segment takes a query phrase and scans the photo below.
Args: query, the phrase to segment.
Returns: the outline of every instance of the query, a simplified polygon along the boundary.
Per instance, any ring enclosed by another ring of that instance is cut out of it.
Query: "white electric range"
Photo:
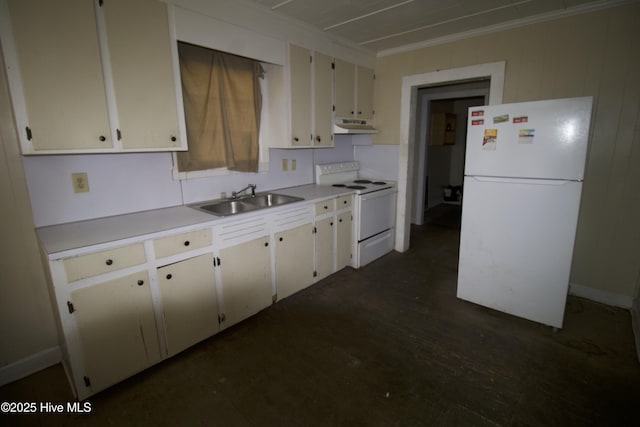
[[[316,184],[347,188],[354,191],[354,216],[355,252],[353,258],[353,268],[359,268],[393,250],[395,239],[395,220],[397,187],[395,182],[386,180],[359,176],[360,165],[357,161],[348,162],[321,164],[316,165]]]

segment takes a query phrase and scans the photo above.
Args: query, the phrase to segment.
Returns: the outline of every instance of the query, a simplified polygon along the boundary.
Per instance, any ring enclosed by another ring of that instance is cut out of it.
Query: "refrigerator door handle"
[[[476,176],[468,176],[476,181],[483,182],[505,183],[514,184],[541,185],[564,185],[568,183],[575,182],[582,182],[582,180],[569,180],[547,179],[516,178],[506,177],[477,176]]]

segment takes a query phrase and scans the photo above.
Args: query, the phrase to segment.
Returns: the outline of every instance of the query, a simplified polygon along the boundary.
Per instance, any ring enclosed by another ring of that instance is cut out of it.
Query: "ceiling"
[[[418,43],[434,43],[467,33],[473,34],[493,28],[501,28],[519,25],[537,20],[604,7],[625,2],[620,0],[249,0],[278,14],[285,15],[310,25],[331,36],[354,43],[364,48],[378,53]]]

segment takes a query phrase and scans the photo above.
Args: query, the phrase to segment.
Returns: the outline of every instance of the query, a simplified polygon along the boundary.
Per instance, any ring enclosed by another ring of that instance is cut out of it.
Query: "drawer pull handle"
[[[167,280],[170,280],[172,278],[172,274],[167,274],[166,277]]]
[[[138,286],[142,286],[144,283],[144,281],[142,280],[138,280],[137,282]]]
[[[189,246],[190,244],[190,240],[189,242],[188,240],[184,242],[184,246]]]
[[[113,260],[111,259],[107,259],[105,263],[107,266],[111,266],[113,264]]]

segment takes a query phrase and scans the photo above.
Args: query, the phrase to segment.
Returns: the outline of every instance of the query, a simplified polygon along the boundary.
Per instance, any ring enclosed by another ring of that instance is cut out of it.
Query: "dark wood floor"
[[[635,350],[629,312],[574,297],[568,299],[564,328],[560,331],[461,301],[455,298],[458,232],[456,228],[431,225],[412,228],[411,249],[405,254],[392,253],[359,270],[346,269],[181,354],[91,398],[92,414],[2,417],[2,425],[196,425],[249,426],[640,426],[640,369]],[[65,402],[72,399],[62,367],[56,366],[0,389],[0,400]]]

